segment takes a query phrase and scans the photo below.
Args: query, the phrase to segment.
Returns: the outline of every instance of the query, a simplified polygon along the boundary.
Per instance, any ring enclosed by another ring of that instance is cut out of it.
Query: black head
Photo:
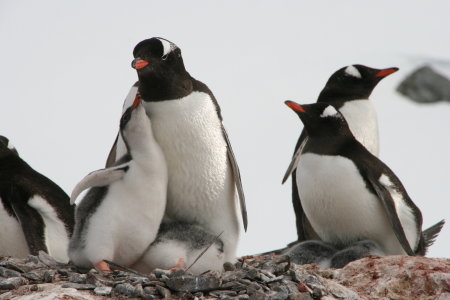
[[[398,70],[399,69],[395,67],[383,69],[376,69],[357,64],[341,68],[332,75],[319,95],[318,102],[344,101],[360,99],[368,99],[376,85],[384,78]]]
[[[3,154],[12,153],[18,156],[18,153],[16,149],[12,144],[7,137],[3,136],[0,135],[0,153]]]
[[[169,41],[159,37],[143,40],[136,45],[133,51],[134,59],[131,66],[137,70],[140,83],[139,90],[144,101],[160,101],[181,98],[189,94],[192,90],[192,81],[190,75],[185,69],[180,49],[176,45]]]
[[[320,102],[306,105],[301,105],[292,101],[285,101],[285,104],[291,108],[300,118],[305,127],[305,129],[310,137],[319,137],[353,136],[344,117],[332,104]]]

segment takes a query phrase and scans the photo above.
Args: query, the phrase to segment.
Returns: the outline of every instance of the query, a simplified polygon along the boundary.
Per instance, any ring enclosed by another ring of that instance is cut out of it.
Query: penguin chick
[[[67,249],[74,224],[74,209],[69,203],[69,197],[57,184],[33,169],[23,160],[19,156],[17,151],[6,137],[0,135],[0,256],[26,257],[28,254],[37,255],[40,250],[45,251],[60,262],[68,262]]]
[[[393,254],[424,255],[430,244],[430,236],[437,236],[438,223],[431,234],[424,235],[422,231],[422,215],[417,206],[413,203],[399,179],[384,163],[371,153],[353,136],[343,115],[330,103],[318,103],[307,105],[300,105],[292,101],[285,101],[287,105],[298,114],[308,135],[308,140],[303,149],[296,172],[299,197],[304,211],[312,227],[320,239],[339,248],[344,248],[355,242],[368,239],[376,242],[384,253]]]
[[[148,249],[140,260],[136,262],[132,268],[141,272],[150,272],[156,268],[164,269],[183,268],[189,268],[189,272],[198,275],[208,271],[222,271],[224,260],[224,248],[223,241],[218,237],[208,232],[197,224],[193,224],[181,222],[172,222],[170,223],[162,223],[156,239]],[[208,248],[196,262],[194,262],[206,248]]]
[[[109,270],[109,266],[102,260],[109,260],[128,267],[139,258],[148,246],[155,238],[162,219],[166,204],[167,176],[167,168],[164,156],[158,144],[154,139],[150,120],[147,116],[138,94],[133,105],[125,111],[120,122],[120,133],[126,146],[127,152],[118,162],[115,166],[90,173],[74,188],[71,197],[72,204],[83,190],[90,189],[77,207],[75,216],[76,220],[75,229],[69,248],[69,257],[77,266],[89,268],[94,265],[96,268]]]

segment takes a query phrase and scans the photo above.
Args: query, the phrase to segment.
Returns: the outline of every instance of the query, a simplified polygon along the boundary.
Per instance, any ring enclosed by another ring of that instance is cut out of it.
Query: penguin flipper
[[[45,243],[45,236],[44,231],[45,225],[42,217],[38,211],[28,205],[28,204],[21,200],[23,197],[17,189],[12,188],[9,201],[12,209],[20,224],[23,232],[31,255],[37,255],[40,250],[44,251],[48,253],[47,247]]]
[[[305,146],[308,139],[308,137],[305,130],[303,130],[300,136],[294,152],[294,154],[282,180],[282,184],[284,184],[289,177],[294,171],[297,167],[299,159],[304,147]]]
[[[105,166],[107,168],[113,166],[116,160],[116,154],[117,146],[119,135],[119,133],[118,133],[114,142],[108,155]]]
[[[406,237],[404,230],[397,213],[394,200],[389,191],[385,185],[380,183],[379,180],[369,175],[368,180],[381,201],[384,208],[387,214],[389,221],[398,240],[402,247],[409,256],[416,256],[410,245]]]
[[[243,222],[244,230],[247,231],[248,220],[245,200],[240,173],[231,145],[229,138],[225,129],[222,124],[222,129],[223,135],[227,144],[227,148],[228,158],[231,165],[233,175],[239,198],[240,205]]]
[[[70,203],[73,204],[81,192],[82,192],[86,189],[93,187],[99,187],[108,185],[122,178],[126,172],[128,168],[128,163],[126,163],[113,167],[99,170],[92,172],[83,178],[75,187],[72,192],[70,199]]]

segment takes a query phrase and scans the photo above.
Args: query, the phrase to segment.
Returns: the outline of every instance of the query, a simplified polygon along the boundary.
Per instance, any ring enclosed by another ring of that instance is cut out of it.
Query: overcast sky
[[[314,102],[329,76],[340,67],[358,63],[378,68],[397,66],[401,70],[383,80],[371,95],[379,115],[381,146],[380,158],[399,176],[413,200],[423,212],[425,228],[450,215],[450,104],[417,105],[395,93],[395,87],[412,69],[428,62],[445,73],[450,74],[450,41],[448,37],[450,2],[446,1],[219,1],[36,1],[2,0],[0,4],[0,134],[7,136],[16,146],[21,156],[34,168],[56,182],[69,194],[76,183],[90,171],[102,168],[117,131],[123,101],[130,87],[137,79],[136,71],[130,67],[133,47],[143,39],[159,36],[174,42],[181,48],[186,67],[192,76],[204,82],[212,89],[223,111],[224,120],[241,170],[249,215],[249,228],[247,234],[242,234],[239,255],[251,254],[282,247],[296,238],[296,232],[290,194],[290,182],[282,187],[281,182],[302,126],[297,116],[283,104],[287,98],[302,103]],[[435,257],[450,257],[450,225],[448,223],[428,255]]]

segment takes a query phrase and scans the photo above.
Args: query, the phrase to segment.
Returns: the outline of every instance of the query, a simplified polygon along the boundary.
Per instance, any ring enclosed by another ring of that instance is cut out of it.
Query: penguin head
[[[345,119],[341,113],[331,104],[322,102],[312,103],[314,104],[301,105],[293,101],[288,100],[284,103],[293,110],[300,118],[309,136],[327,136],[348,135],[352,135]]]
[[[0,135],[0,153],[4,154],[11,153],[18,156],[18,152],[7,137],[3,136]]]
[[[159,37],[155,37],[141,41],[136,45],[133,51],[134,60],[131,65],[137,71],[140,83],[139,90],[144,101],[160,101],[174,99],[178,99],[187,95],[192,91],[192,83],[191,78],[184,65],[180,49],[173,43],[165,39]]]
[[[335,72],[329,79],[319,96],[318,102],[343,101],[361,99],[368,99],[376,85],[384,78],[398,70],[398,68],[394,67],[383,69],[375,69],[363,65],[357,64],[344,67]]]
[[[133,103],[130,107],[126,109],[121,118],[120,123],[120,131],[122,136],[126,142],[131,133],[139,133],[146,130],[150,126],[150,121],[146,114],[145,109],[142,104],[142,99],[139,93],[137,93],[135,99]]]

